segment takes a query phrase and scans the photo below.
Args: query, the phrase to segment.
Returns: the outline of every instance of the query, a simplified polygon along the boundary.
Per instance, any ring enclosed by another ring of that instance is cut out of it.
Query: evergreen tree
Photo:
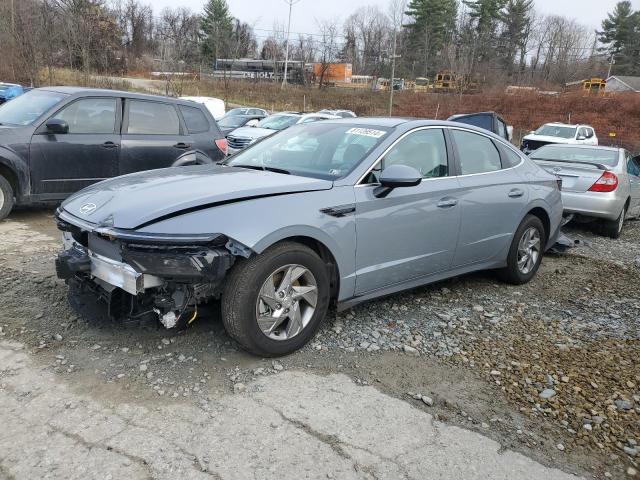
[[[438,70],[432,64],[432,60],[441,52],[446,42],[450,40],[455,28],[458,9],[458,0],[411,0],[408,5],[406,14],[413,19],[413,23],[406,25],[409,31],[409,44],[411,48],[410,56],[411,60],[423,63],[425,76]]]
[[[222,58],[229,55],[229,49],[233,31],[233,18],[230,14],[226,0],[208,0],[204,8],[204,13],[201,20],[201,50],[204,59],[215,62],[218,58]]]
[[[502,11],[507,4],[508,0],[463,0],[463,2],[469,9],[469,16],[475,21],[477,38],[477,55],[478,61],[482,62],[488,58],[494,57],[498,46],[498,27],[502,19]]]
[[[602,31],[598,32],[598,40],[605,46],[601,50],[614,58],[616,64],[614,69],[615,73],[632,75],[636,74],[640,74],[640,11],[633,12],[631,2],[626,0],[618,2],[613,12],[609,13],[607,17],[602,23]]]
[[[532,23],[532,13],[534,5],[534,0],[509,0],[500,15],[500,19],[502,24],[502,31],[500,39],[500,52],[505,69],[508,75],[512,75],[514,68],[517,55],[520,55],[519,62],[521,71],[525,67],[527,42],[530,34]]]

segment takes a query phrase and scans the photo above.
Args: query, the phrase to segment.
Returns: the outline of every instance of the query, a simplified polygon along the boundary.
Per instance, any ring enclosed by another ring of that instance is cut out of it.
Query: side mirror
[[[49,120],[46,124],[47,130],[49,133],[56,134],[67,134],[69,130],[69,126],[67,122],[63,120],[54,118]]]
[[[259,120],[255,119],[251,119],[253,120],[249,120],[246,125],[250,127],[254,127],[258,124]]]
[[[580,141],[586,140],[586,137],[583,135],[579,135],[578,137],[577,135],[577,140]]]
[[[419,185],[422,180],[422,175],[415,168],[404,165],[392,165],[384,169],[379,178],[380,186],[373,191],[374,195],[379,198],[384,198],[395,188],[411,187]]]

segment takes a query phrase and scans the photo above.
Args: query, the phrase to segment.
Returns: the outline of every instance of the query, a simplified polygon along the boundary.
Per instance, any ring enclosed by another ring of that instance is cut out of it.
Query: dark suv
[[[0,219],[6,217],[14,205],[59,201],[78,190],[105,179],[138,171],[175,166],[212,163],[225,158],[227,148],[226,141],[213,118],[204,106],[191,101],[117,91],[69,87],[48,87],[31,90],[0,107]]]

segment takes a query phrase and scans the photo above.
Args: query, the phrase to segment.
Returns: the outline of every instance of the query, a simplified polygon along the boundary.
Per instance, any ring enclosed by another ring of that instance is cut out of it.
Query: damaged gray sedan
[[[313,337],[332,303],[342,310],[367,300],[477,270],[496,269],[505,281],[516,284],[526,283],[536,274],[545,250],[556,242],[562,215],[560,182],[502,139],[484,130],[452,123],[397,119],[367,119],[359,118],[295,126],[258,143],[220,165],[173,168],[123,176],[91,186],[66,200],[55,214],[65,245],[56,262],[58,276],[104,299],[113,318],[156,318],[169,329],[193,322],[203,304],[220,300],[223,322],[229,334],[245,349],[263,356],[284,355],[302,347]]]

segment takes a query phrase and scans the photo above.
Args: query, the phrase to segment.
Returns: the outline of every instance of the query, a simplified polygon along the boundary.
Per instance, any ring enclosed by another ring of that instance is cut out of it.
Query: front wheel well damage
[[[14,171],[9,167],[5,165],[0,163],[0,176],[4,177],[8,181],[11,186],[13,190],[14,196],[18,197],[20,193],[19,190],[19,185],[18,178]]]
[[[281,240],[276,243],[289,242],[295,242],[306,246],[314,251],[323,261],[329,273],[331,294],[331,300],[334,301],[338,299],[340,276],[337,262],[333,254],[325,244],[315,238],[306,236],[293,236]]]
[[[540,207],[536,207],[529,211],[528,214],[535,216],[540,219],[543,225],[545,232],[545,246],[550,238],[551,232],[551,225],[550,218],[548,214],[544,209]]]

